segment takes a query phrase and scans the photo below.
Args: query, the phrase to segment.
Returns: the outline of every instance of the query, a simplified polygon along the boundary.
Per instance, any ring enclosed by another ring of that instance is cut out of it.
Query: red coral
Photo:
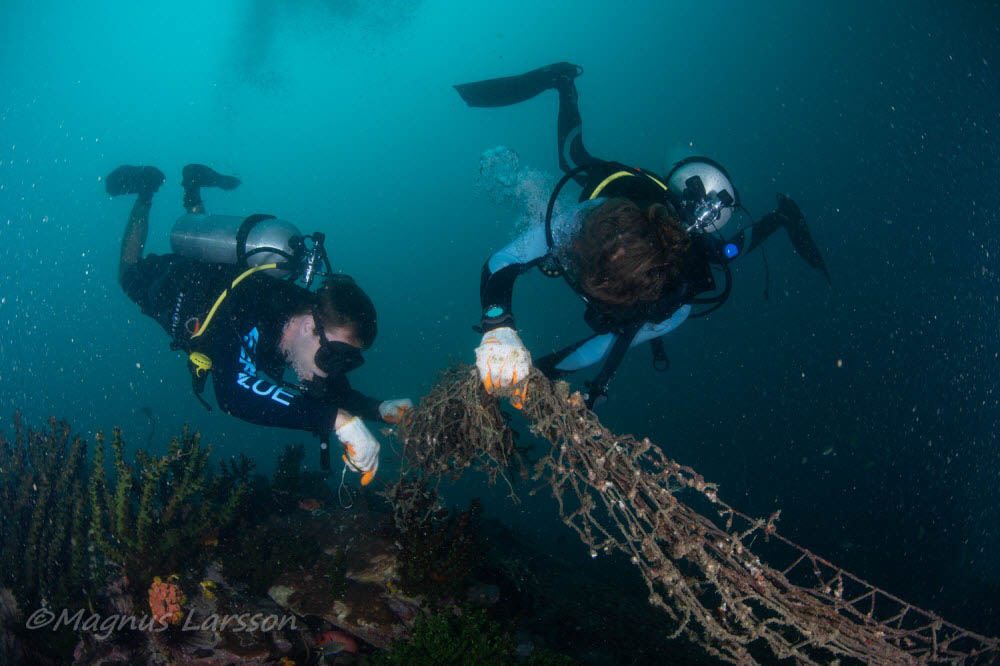
[[[157,576],[149,589],[149,606],[154,619],[157,623],[164,622],[168,624],[174,624],[180,621],[183,616],[181,605],[185,600],[182,590],[178,585],[168,582],[164,582]]]

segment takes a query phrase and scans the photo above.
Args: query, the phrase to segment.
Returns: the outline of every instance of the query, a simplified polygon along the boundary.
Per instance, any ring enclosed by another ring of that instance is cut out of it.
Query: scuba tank
[[[303,235],[293,223],[268,215],[259,214],[246,217],[228,215],[187,213],[176,220],[171,232],[171,251],[186,257],[208,263],[230,264],[248,268],[274,263],[279,265],[267,270],[263,273],[278,278],[285,278],[298,269],[306,254]]]

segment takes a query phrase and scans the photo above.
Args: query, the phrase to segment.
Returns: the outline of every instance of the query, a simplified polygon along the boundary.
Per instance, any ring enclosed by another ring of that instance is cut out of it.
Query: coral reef
[[[524,626],[516,595],[512,595],[482,542],[481,506],[475,500],[465,511],[445,508],[429,475],[388,486],[384,503],[370,489],[362,490],[354,507],[343,511],[321,476],[303,468],[303,447],[285,447],[272,483],[254,472],[254,462],[242,455],[211,469],[209,447],[187,428],[160,457],[140,450],[130,457],[121,430],[98,434],[91,461],[84,442],[70,438],[68,427],[53,420],[40,434],[18,427],[14,443],[3,442],[2,505],[20,507],[21,513],[0,514],[0,528],[17,531],[39,548],[16,552],[4,541],[4,582],[37,581],[26,589],[31,601],[0,605],[0,618],[21,618],[0,633],[5,656],[30,655],[31,663],[168,663],[316,663],[321,659],[352,663],[411,635],[415,623],[432,607],[444,611],[461,602],[499,612]],[[65,559],[61,573],[76,570],[81,584],[66,597],[91,619],[85,627],[45,636],[45,646],[36,634],[17,630],[27,611],[54,597],[57,582],[39,562],[57,552]],[[520,456],[503,413],[496,409],[490,418],[498,420],[491,456],[452,459],[451,474],[473,466],[506,478],[509,459]],[[248,614],[297,619],[296,629],[236,633],[211,626],[211,617]],[[97,621],[110,616],[165,620],[160,632],[140,623],[103,631]],[[32,523],[38,500],[47,504],[51,520],[43,526]],[[528,646],[529,663],[563,663]],[[534,643],[562,648],[546,639],[537,627],[531,637]],[[11,568],[36,572],[35,578],[15,577]],[[464,427],[484,425],[488,420],[466,419]],[[22,560],[29,554],[37,560],[29,569]]]
[[[326,590],[332,597],[337,598],[343,597],[346,593],[349,583],[347,576],[347,557],[345,549],[339,546],[335,546],[331,552],[327,568],[325,583]]]
[[[4,640],[12,640],[35,661],[65,663],[78,640],[77,631],[85,638],[93,632],[94,612],[156,614],[177,622],[184,616],[184,584],[191,584],[214,557],[220,541],[225,544],[244,504],[253,463],[244,456],[223,465],[219,474],[208,469],[209,447],[202,447],[199,436],[187,430],[171,441],[164,456],[156,458],[139,449],[132,464],[127,463],[122,432],[115,427],[110,443],[111,473],[106,469],[108,442],[102,433],[97,434],[92,461],[87,455],[87,445],[81,438],[71,438],[68,424],[50,418],[47,430],[28,430],[16,414],[13,441],[0,437],[0,587],[8,587],[22,608],[41,608],[92,613],[89,628],[61,626],[41,643],[9,626],[4,626]],[[115,654],[142,655],[138,661],[149,662],[157,654],[184,654],[199,632],[165,633],[152,643],[148,628],[83,642],[82,653]]]
[[[248,509],[240,517],[238,526],[229,542],[220,546],[218,555],[228,579],[241,583],[251,595],[264,596],[280,573],[302,571],[311,567],[323,554],[321,540],[315,530],[303,529],[302,511],[319,516],[326,514],[325,506],[332,504],[333,496],[320,473],[303,469],[304,447],[300,445],[287,445],[278,457],[272,482],[268,486],[266,479],[260,478],[248,501]],[[329,581],[332,586],[342,583],[343,553],[332,558]]]
[[[425,595],[433,604],[452,598],[465,587],[480,559],[479,536],[479,522],[482,511],[480,501],[473,499],[468,510],[461,513],[449,512],[440,504],[436,490],[427,488],[421,481],[400,479],[386,489],[384,494],[393,508],[394,524],[399,533],[400,555],[400,586],[408,595]]]
[[[386,648],[396,638],[407,635],[414,620],[422,612],[419,600],[408,596],[400,590],[398,552],[394,534],[372,528],[387,521],[388,515],[355,509],[332,517],[323,515],[300,514],[292,519],[299,538],[319,542],[321,553],[305,566],[279,570],[267,594],[280,606],[306,619],[319,618],[330,628],[345,631],[378,648]]]
[[[234,536],[232,541],[219,549],[219,556],[228,579],[245,586],[249,594],[257,596],[265,595],[280,573],[303,570],[313,565],[322,554],[322,548],[315,535],[300,529],[300,523],[283,518],[272,517],[264,523],[253,526],[247,526]]]
[[[410,638],[397,640],[392,645],[388,653],[378,655],[373,662],[379,666],[408,666],[412,664],[461,665],[465,664],[506,665],[515,663],[515,641],[498,623],[491,621],[484,610],[465,610],[460,613],[448,609],[430,616],[421,616],[417,620]]]
[[[271,487],[272,496],[282,511],[289,512],[299,508],[306,510],[317,510],[326,505],[332,505],[337,500],[325,480],[327,474],[316,470],[304,469],[305,447],[301,444],[285,446],[277,461]],[[310,508],[303,508],[303,502]]]
[[[90,486],[92,509],[91,533],[101,553],[133,582],[145,586],[158,574],[202,570],[214,554],[213,545],[235,521],[248,491],[246,475],[250,468],[224,468],[220,474],[211,474],[208,465],[211,446],[201,446],[201,436],[185,427],[181,437],[172,439],[165,455],[156,458],[141,450],[135,454],[135,467],[126,464],[125,443],[120,429],[115,428],[111,437],[112,471],[110,488],[105,470],[106,440],[102,431],[97,434],[94,452],[94,468]]]
[[[186,600],[180,586],[173,582],[162,581],[159,577],[155,577],[148,591],[149,607],[155,623],[176,624],[184,617],[182,605]]]
[[[0,433],[0,582],[0,586],[9,587],[21,604],[35,606],[45,602],[69,607],[86,603],[78,594],[80,589],[91,589],[87,535],[90,507],[85,494],[88,474],[87,444],[77,437],[71,439],[68,424],[52,418],[44,431],[26,428],[19,414],[14,414],[14,438],[10,442]]]

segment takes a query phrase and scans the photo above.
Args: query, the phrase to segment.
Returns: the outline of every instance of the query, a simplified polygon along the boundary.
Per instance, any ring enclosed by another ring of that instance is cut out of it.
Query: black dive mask
[[[320,319],[314,310],[313,316],[315,326],[320,342],[320,346],[315,355],[314,362],[318,368],[332,378],[349,372],[363,365],[364,359],[360,351],[357,347],[341,341],[332,341],[327,338]]]

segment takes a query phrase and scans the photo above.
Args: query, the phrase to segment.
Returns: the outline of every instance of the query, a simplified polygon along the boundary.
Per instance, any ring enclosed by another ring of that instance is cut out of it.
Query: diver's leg
[[[165,180],[163,173],[155,167],[122,165],[110,173],[105,180],[106,191],[112,196],[131,194],[137,195],[127,222],[120,250],[119,277],[120,282],[127,269],[141,260],[148,231],[148,221],[153,195]]]
[[[468,105],[475,107],[495,107],[511,105],[527,100],[555,86],[560,79],[567,77],[571,79],[582,74],[583,69],[577,65],[566,62],[559,62],[518,75],[491,79],[475,82],[455,85],[454,87]]]
[[[184,190],[183,206],[188,213],[204,213],[204,207],[199,190],[203,187],[218,187],[225,190],[231,190],[240,185],[241,181],[235,177],[220,174],[207,166],[199,164],[187,164],[182,171],[182,186]]]
[[[121,244],[119,268],[119,282],[124,276],[125,272],[142,258],[144,247],[148,232],[148,221],[152,200],[152,193],[141,193],[137,197],[130,213]]]
[[[582,120],[579,112],[577,91],[572,77],[565,76],[560,78],[556,86],[559,93],[558,132],[558,146],[560,167],[564,172],[568,172],[577,167],[584,164],[589,164],[595,161],[583,145],[582,136]],[[579,174],[575,178],[581,185],[585,184],[587,174]]]

